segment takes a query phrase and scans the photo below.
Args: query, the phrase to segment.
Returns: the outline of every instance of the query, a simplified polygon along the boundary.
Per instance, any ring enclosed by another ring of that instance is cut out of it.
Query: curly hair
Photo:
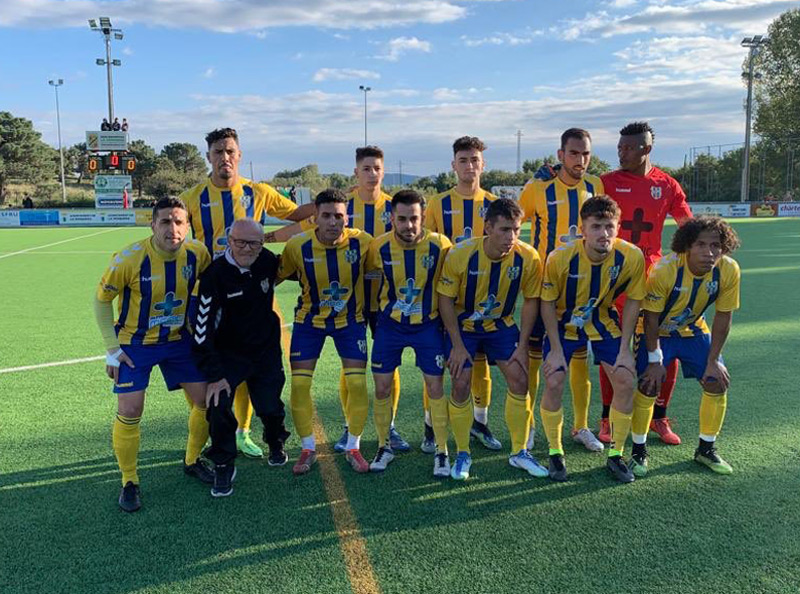
[[[619,132],[621,136],[631,136],[649,133],[652,142],[653,140],[654,142],[655,134],[649,123],[645,121],[635,121],[637,122],[632,122],[623,127]]]
[[[453,146],[453,151],[454,155],[461,151],[474,149],[482,152],[488,149],[484,142],[477,137],[473,136],[464,136],[455,140]]]
[[[239,143],[238,134],[236,130],[232,128],[226,127],[227,128],[216,129],[210,132],[206,135],[205,139],[209,148],[217,141],[228,138],[232,138],[238,145]]]
[[[688,251],[697,239],[700,233],[707,231],[718,233],[722,247],[722,255],[729,255],[742,245],[736,232],[725,220],[718,216],[708,215],[702,215],[695,218],[689,219],[676,230],[671,240],[671,250],[676,253],[684,253]]]
[[[581,220],[585,220],[591,217],[595,217],[601,219],[619,219],[621,215],[621,211],[618,205],[613,199],[606,195],[598,195],[587,199],[583,204],[580,210],[580,216]]]

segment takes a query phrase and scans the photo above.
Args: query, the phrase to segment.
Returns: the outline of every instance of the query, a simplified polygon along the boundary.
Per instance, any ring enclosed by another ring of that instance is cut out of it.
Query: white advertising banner
[[[495,195],[498,198],[507,198],[515,200],[518,200],[522,190],[524,186],[493,186],[491,189],[491,193]]]
[[[61,210],[59,220],[61,225],[70,226],[132,226],[136,224],[136,213],[132,210]]]
[[[95,204],[96,208],[123,208],[123,194],[126,187],[130,193],[132,186],[132,179],[130,175],[98,175],[94,177],[95,199]]]
[[[749,217],[751,213],[751,209],[749,203],[739,203],[737,204],[730,204],[728,207],[728,212],[727,216],[731,218],[740,218]]]
[[[0,210],[0,227],[20,227],[20,222],[19,211],[13,210]]]
[[[121,131],[86,131],[86,143],[88,151],[127,151],[128,147],[128,133]]]
[[[795,203],[782,203],[778,205],[778,210],[777,215],[780,217],[800,217],[800,201]]]
[[[705,214],[708,215],[715,215],[725,217],[729,214],[729,204],[709,203],[694,203],[690,205],[693,215],[697,216]]]

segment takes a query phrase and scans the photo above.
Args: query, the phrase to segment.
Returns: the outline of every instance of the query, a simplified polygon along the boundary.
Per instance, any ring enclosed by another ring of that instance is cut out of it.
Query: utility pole
[[[742,181],[740,201],[745,203],[749,197],[750,163],[751,126],[752,106],[752,88],[754,75],[753,68],[753,60],[760,50],[760,46],[767,44],[769,39],[760,35],[757,35],[752,38],[748,37],[742,40],[741,46],[749,48],[748,69],[743,75],[747,77],[748,87],[747,93],[745,143],[743,157]]]
[[[364,94],[364,146],[368,146],[367,125],[367,96],[368,92],[372,90],[369,86],[360,85],[359,88]]]
[[[57,113],[58,144],[60,157],[60,169],[62,196],[62,200],[65,204],[66,202],[65,171],[64,170],[64,156],[61,136],[60,115],[60,110],[58,92],[58,87],[63,85],[63,79],[54,79],[47,82],[54,87]]]
[[[521,138],[523,135],[522,131],[518,129],[516,133],[517,141],[517,154],[516,171],[518,174],[521,170]]]
[[[403,181],[402,164],[402,160],[399,160],[399,169],[400,185],[403,185]]]

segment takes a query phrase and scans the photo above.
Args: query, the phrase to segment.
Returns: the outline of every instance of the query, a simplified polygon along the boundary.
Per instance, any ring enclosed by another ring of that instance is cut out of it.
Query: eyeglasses
[[[262,241],[251,241],[243,240],[235,238],[231,238],[231,242],[236,248],[243,249],[248,248],[254,250],[258,249],[262,247]]]

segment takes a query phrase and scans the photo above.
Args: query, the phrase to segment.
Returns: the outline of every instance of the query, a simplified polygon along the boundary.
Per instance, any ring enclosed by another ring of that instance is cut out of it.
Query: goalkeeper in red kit
[[[606,193],[616,201],[622,212],[619,237],[632,243],[641,249],[645,256],[646,271],[661,257],[662,233],[665,219],[669,214],[680,224],[692,216],[685,194],[678,181],[651,163],[650,156],[653,146],[654,133],[648,122],[633,122],[621,129],[618,144],[619,169],[601,176]],[[667,370],[666,377],[655,404],[654,415],[650,428],[658,433],[663,442],[673,445],[680,444],[680,437],[672,431],[666,412],[676,381],[678,365],[676,360]],[[598,438],[605,443],[611,442],[611,435],[608,418],[613,392],[611,384],[601,367],[600,379],[603,409]],[[624,302],[624,295],[616,303],[617,310],[621,313]]]

